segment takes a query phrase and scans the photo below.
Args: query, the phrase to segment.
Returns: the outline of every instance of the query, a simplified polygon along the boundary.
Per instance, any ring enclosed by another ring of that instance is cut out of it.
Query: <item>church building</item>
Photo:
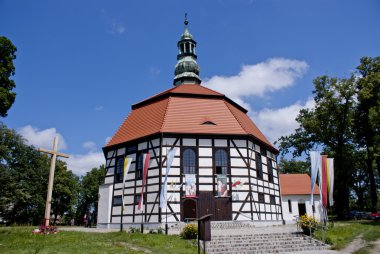
[[[210,213],[213,221],[250,221],[257,224],[281,224],[283,220],[280,193],[278,168],[276,158],[278,151],[267,139],[247,115],[247,110],[221,93],[201,86],[200,69],[197,63],[196,42],[188,30],[188,22],[186,18],[185,29],[178,43],[178,52],[173,87],[136,104],[132,105],[130,112],[112,138],[103,149],[106,160],[106,172],[104,183],[99,190],[98,227],[117,228],[121,222],[127,227],[142,222],[148,225],[160,225],[167,221],[171,223],[186,222]],[[175,151],[165,185],[167,190],[167,208],[160,208],[160,193],[165,181],[168,152]],[[126,156],[132,160],[127,175],[123,176]],[[150,155],[146,176],[144,176],[144,154]]]

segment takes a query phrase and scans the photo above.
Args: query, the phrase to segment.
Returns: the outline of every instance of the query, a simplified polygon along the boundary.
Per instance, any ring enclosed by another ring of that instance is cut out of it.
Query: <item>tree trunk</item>
[[[373,166],[374,158],[372,148],[367,146],[367,161],[366,159],[368,174],[370,183],[370,187],[371,207],[371,212],[377,212],[377,188],[375,179]]]

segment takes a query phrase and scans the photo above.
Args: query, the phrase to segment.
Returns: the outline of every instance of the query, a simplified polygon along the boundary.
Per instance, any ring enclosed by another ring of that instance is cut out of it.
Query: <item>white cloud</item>
[[[126,30],[125,24],[124,24],[120,22],[113,22],[112,21],[111,26],[110,32],[113,34],[120,34],[120,35],[124,33]]]
[[[72,171],[76,174],[79,175],[83,175],[88,172],[93,168],[95,167],[99,167],[100,165],[105,164],[105,161],[104,156],[102,152],[96,152],[90,151],[90,152],[86,154],[82,154],[70,155],[70,158],[64,160],[67,162],[68,169]]]
[[[240,73],[234,76],[214,76],[202,83],[206,86],[225,94],[232,99],[253,96],[258,96],[262,97],[267,93],[276,91],[294,85],[296,79],[302,77],[309,67],[305,61],[281,58],[273,58],[254,65],[243,65]]]
[[[105,139],[105,144],[106,144],[113,138],[110,136]]]
[[[93,109],[96,111],[100,111],[104,109],[104,106],[98,106]]]
[[[266,108],[258,112],[253,112],[250,116],[260,129],[271,142],[278,140],[282,136],[288,135],[294,132],[295,129],[299,127],[299,125],[295,120],[301,109],[306,108],[313,108],[315,103],[313,98],[309,98],[304,104],[297,102],[294,104],[286,107],[275,109],[270,109]]]
[[[53,147],[53,141],[55,136],[58,136],[58,150],[63,150],[67,148],[67,146],[63,137],[59,132],[58,134],[56,128],[51,128],[43,130],[40,130],[30,125],[27,125],[17,130],[20,135],[24,137],[29,145],[33,145],[37,148],[43,147],[42,148],[52,149]]]
[[[82,147],[91,151],[93,151],[97,149],[97,147],[96,143],[91,141],[86,141],[88,142],[84,142],[82,145]]]

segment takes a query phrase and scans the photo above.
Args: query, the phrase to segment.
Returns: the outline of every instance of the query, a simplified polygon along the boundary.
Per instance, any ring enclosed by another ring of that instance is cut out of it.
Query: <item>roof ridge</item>
[[[217,91],[201,85],[200,86],[210,91],[218,93],[221,95],[225,96],[226,98],[226,95]]]
[[[249,134],[249,130],[248,132],[243,126],[240,120],[239,119],[230,108],[228,103],[223,99],[223,101],[226,106],[231,113],[237,121],[242,129],[248,134]]]
[[[163,132],[163,128],[167,117],[169,105],[171,101],[171,97],[168,97],[168,101],[165,109],[165,115],[164,115],[162,123],[160,129],[159,129],[161,133]]]

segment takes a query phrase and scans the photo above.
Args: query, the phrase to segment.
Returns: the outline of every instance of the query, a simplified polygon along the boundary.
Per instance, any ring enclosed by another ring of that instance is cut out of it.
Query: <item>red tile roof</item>
[[[246,114],[246,110],[222,94],[199,85],[189,84],[185,84],[169,89],[132,106],[132,111],[124,121],[106,147],[130,141],[150,135],[158,133],[215,134],[234,135],[250,135],[277,151],[257,127]],[[202,124],[208,121],[216,124]]]
[[[306,174],[280,174],[280,179],[281,195],[310,195],[311,193],[311,183],[310,176]],[[319,194],[318,185],[316,185],[313,194]]]

